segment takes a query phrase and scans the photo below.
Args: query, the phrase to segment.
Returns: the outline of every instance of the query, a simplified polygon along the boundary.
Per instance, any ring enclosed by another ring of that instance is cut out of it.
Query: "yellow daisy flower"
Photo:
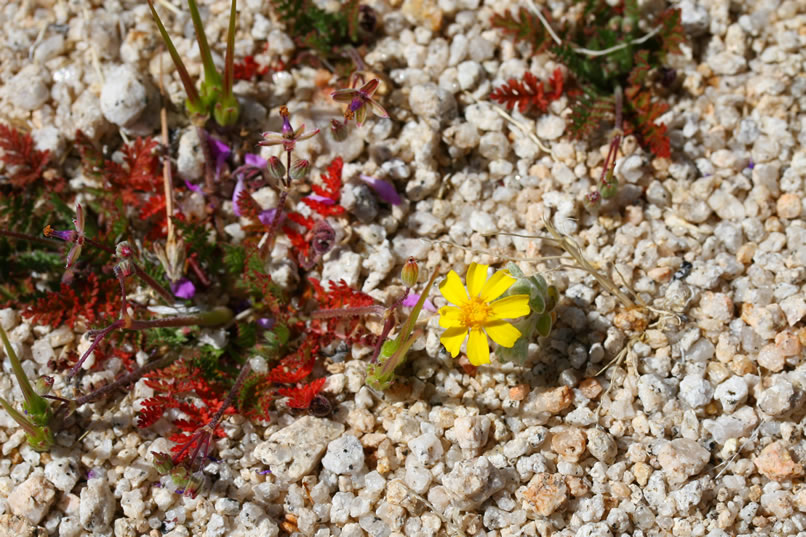
[[[530,311],[528,294],[513,295],[496,300],[517,281],[505,270],[498,271],[487,280],[488,265],[472,263],[469,267],[466,275],[467,291],[456,272],[451,270],[439,286],[440,293],[454,306],[444,306],[439,311],[439,325],[446,329],[440,340],[452,357],[456,357],[469,332],[467,351],[469,361],[476,366],[490,362],[488,336],[501,347],[512,347],[521,335],[520,331],[504,319],[509,319],[528,315]]]

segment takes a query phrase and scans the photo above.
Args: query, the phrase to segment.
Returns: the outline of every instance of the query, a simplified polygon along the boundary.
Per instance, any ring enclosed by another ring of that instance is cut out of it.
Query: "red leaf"
[[[13,170],[9,170],[9,181],[14,187],[23,188],[35,182],[41,175],[49,159],[49,151],[39,151],[34,148],[34,142],[30,134],[23,134],[16,129],[0,123],[0,147],[2,154],[0,158],[8,168],[12,166]]]
[[[505,84],[497,88],[490,94],[490,98],[504,105],[508,110],[512,110],[516,105],[521,113],[525,113],[531,106],[545,113],[550,102],[559,99],[563,91],[564,81],[561,69],[557,68],[550,78],[548,92],[543,82],[538,80],[531,72],[526,72],[523,77],[522,82],[512,78]]]
[[[290,397],[287,403],[288,408],[305,409],[309,408],[314,397],[320,392],[326,381],[326,378],[319,378],[305,385],[289,388],[282,388],[278,389],[278,394]]]

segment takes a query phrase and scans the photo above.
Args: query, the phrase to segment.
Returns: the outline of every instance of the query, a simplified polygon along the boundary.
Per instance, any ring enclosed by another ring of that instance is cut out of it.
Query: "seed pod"
[[[403,282],[406,287],[410,288],[416,285],[418,279],[419,273],[419,269],[417,263],[413,257],[410,257],[405,264],[401,272],[401,278]]]

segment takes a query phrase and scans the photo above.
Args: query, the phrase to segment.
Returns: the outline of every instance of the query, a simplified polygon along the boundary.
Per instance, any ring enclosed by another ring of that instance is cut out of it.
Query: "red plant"
[[[333,204],[329,204],[309,198],[304,198],[303,202],[316,212],[325,217],[344,214],[345,210],[339,203],[341,189],[343,185],[342,180],[343,159],[340,157],[336,157],[327,168],[327,174],[320,175],[325,187],[314,184],[311,185],[313,192],[322,197],[332,200]]]
[[[324,345],[336,338],[342,339],[350,343],[357,343],[372,346],[376,343],[377,337],[367,330],[360,321],[358,315],[351,317],[342,316],[324,319],[318,319],[311,322],[310,330],[320,336]],[[314,298],[322,309],[333,309],[356,308],[374,305],[375,301],[372,297],[360,291],[355,290],[348,286],[344,279],[337,282],[328,281],[328,291],[314,278],[309,278],[314,290]]]
[[[2,152],[0,159],[9,169],[9,181],[15,188],[24,188],[29,186],[41,177],[49,158],[49,151],[36,151],[34,142],[30,134],[24,134],[13,128],[0,123],[0,148]],[[63,186],[61,179],[54,190],[59,191]]]
[[[256,75],[264,75],[268,73],[271,67],[267,66],[262,66],[255,61],[252,55],[246,55],[242,61],[237,61],[233,63],[234,71],[234,78],[237,80],[250,80],[254,79]]]
[[[320,392],[326,382],[326,378],[320,378],[310,382],[310,383],[290,388],[281,388],[277,391],[279,395],[286,396],[290,398],[287,403],[288,408],[304,409],[308,409],[315,396]]]
[[[560,98],[563,92],[564,81],[562,72],[560,68],[556,68],[552,76],[548,82],[549,86],[547,90],[543,82],[538,80],[532,73],[527,71],[523,77],[522,82],[512,78],[505,84],[497,88],[490,94],[490,98],[504,105],[508,110],[512,110],[516,105],[521,113],[525,113],[530,107],[535,107],[541,112],[545,112],[551,102]]]
[[[119,287],[117,280],[113,278],[100,282],[96,273],[90,273],[87,278],[77,279],[70,285],[62,283],[59,290],[47,292],[45,296],[26,306],[21,314],[35,324],[50,325],[53,329],[65,324],[73,328],[81,318],[88,323],[94,323],[98,318],[98,313],[101,312],[110,317],[114,317],[119,313],[121,305],[121,299]]]
[[[629,85],[624,92],[626,108],[631,112],[629,116],[630,121],[625,124],[625,134],[635,132],[642,144],[658,157],[671,157],[670,140],[666,134],[667,128],[665,124],[658,124],[657,119],[667,111],[669,107],[665,102],[653,101],[651,91],[648,87],[648,80],[651,67],[648,62],[648,51],[640,51],[635,54],[635,65],[628,79]]]

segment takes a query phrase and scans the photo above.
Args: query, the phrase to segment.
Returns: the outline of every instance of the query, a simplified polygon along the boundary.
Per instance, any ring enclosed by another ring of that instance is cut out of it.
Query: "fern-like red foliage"
[[[511,79],[505,84],[497,88],[490,94],[490,98],[504,105],[508,110],[512,110],[516,105],[521,113],[525,113],[531,106],[544,113],[551,102],[560,98],[563,92],[564,82],[562,70],[558,67],[553,73],[546,86],[543,82],[538,80],[532,73],[527,71],[524,75],[522,81]]]
[[[376,343],[377,337],[366,329],[360,321],[360,317],[336,317],[311,321],[311,331],[319,335],[324,346],[335,338],[344,340],[350,343],[359,343],[365,345],[372,346]],[[329,281],[327,292],[319,281],[314,278],[309,278],[314,290],[314,298],[320,305],[321,309],[338,309],[369,306],[375,303],[372,297],[360,291],[354,290],[343,280],[336,282]]]
[[[326,382],[326,378],[319,378],[306,384],[289,388],[279,388],[277,394],[290,397],[287,403],[288,408],[303,409],[309,409],[314,398],[321,390]]]
[[[343,214],[346,210],[339,203],[341,189],[343,185],[342,180],[343,159],[340,157],[336,157],[327,168],[327,173],[320,175],[325,187],[315,184],[311,185],[313,192],[320,196],[331,200],[335,203],[328,204],[305,197],[302,201],[314,211],[325,217],[330,216],[335,216]]]
[[[87,278],[77,279],[70,285],[62,283],[58,291],[47,292],[45,296],[27,305],[21,314],[26,318],[31,320],[34,324],[46,325],[56,328],[64,324],[73,328],[80,319],[92,324],[97,320],[100,312],[111,318],[117,315],[121,306],[121,298],[117,279],[108,279],[101,282],[95,273],[90,273]]]
[[[9,181],[15,188],[26,188],[32,184],[41,177],[49,158],[49,151],[40,151],[35,149],[35,144],[30,134],[24,134],[16,129],[0,123],[0,148],[2,152],[0,159],[9,169]]]

